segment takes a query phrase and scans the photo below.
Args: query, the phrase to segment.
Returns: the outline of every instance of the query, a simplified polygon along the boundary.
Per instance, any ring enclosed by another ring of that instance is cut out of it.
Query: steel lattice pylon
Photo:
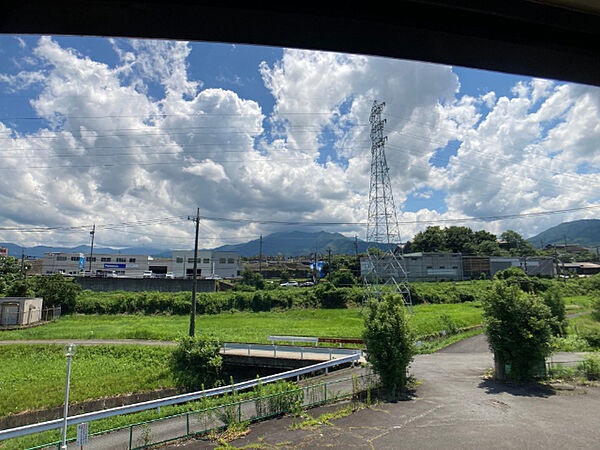
[[[376,253],[368,252],[368,258],[361,260],[361,271],[363,275],[363,304],[370,298],[379,299],[385,293],[401,293],[404,303],[412,312],[412,302],[401,248],[397,246],[401,241],[389,174],[385,153],[385,143],[387,139],[383,132],[385,121],[381,116],[385,103],[379,103],[375,101],[372,107],[369,121],[371,125],[371,157],[369,203],[366,241],[370,243],[383,244],[385,251]]]

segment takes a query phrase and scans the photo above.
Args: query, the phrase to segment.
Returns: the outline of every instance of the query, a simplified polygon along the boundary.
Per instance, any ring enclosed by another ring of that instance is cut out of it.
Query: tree
[[[288,270],[286,269],[282,269],[280,273],[280,283],[286,283],[290,281],[290,274]]]
[[[488,296],[482,302],[484,311],[483,315],[488,341],[491,349],[494,353],[496,362],[496,377],[504,379],[504,364],[510,364],[510,378],[517,380],[527,380],[532,378],[551,351],[550,342],[552,335],[552,327],[556,321],[552,316],[550,309],[534,295],[525,293],[516,285],[509,286],[504,281],[497,281]]]
[[[537,251],[533,245],[522,237],[520,234],[512,230],[507,230],[500,235],[500,239],[504,241],[504,245],[509,252],[510,252],[512,256],[535,256],[537,253]]]
[[[342,269],[335,272],[331,273],[329,277],[329,281],[336,287],[347,287],[356,285],[356,280],[350,271],[346,269]]]
[[[12,284],[19,278],[20,274],[20,264],[17,258],[10,257],[0,258],[0,295],[5,294]]]
[[[176,382],[178,386],[191,390],[195,390],[200,389],[204,386],[210,389],[221,378],[222,370],[222,357],[220,353],[221,342],[211,340],[207,337],[203,336],[190,337],[185,335],[173,352],[171,360],[171,367]]]
[[[414,341],[414,336],[409,323],[409,314],[404,306],[402,296],[389,294],[379,301],[372,299],[368,302],[364,318],[365,327],[363,333],[363,337],[366,347],[367,359],[372,365],[373,371],[379,375],[384,388],[394,397],[405,388],[408,380],[407,369],[416,352]]]
[[[452,252],[456,253],[471,254],[475,253],[476,246],[474,242],[474,233],[469,227],[450,226],[444,230],[444,246]]]
[[[415,252],[440,252],[446,250],[445,243],[445,235],[443,230],[438,226],[429,226],[425,231],[417,233],[413,238],[412,249]]]
[[[254,287],[260,290],[265,288],[265,282],[261,274],[254,272],[247,268],[242,272],[242,284]]]
[[[36,296],[43,298],[44,307],[61,306],[61,314],[74,312],[76,303],[77,296],[81,291],[81,287],[71,279],[66,279],[60,274],[55,275],[37,276],[31,279],[31,286]]]

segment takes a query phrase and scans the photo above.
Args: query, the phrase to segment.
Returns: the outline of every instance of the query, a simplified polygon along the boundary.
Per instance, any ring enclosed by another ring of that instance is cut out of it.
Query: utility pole
[[[260,237],[259,254],[259,273],[262,277],[262,261],[263,255],[262,257],[263,241],[263,237],[261,233]]]
[[[24,262],[25,256],[24,247],[22,247],[21,266],[21,279],[25,279],[25,267]]]
[[[195,223],[195,246],[194,250],[193,273],[192,300],[192,306],[190,318],[190,324],[189,335],[194,338],[195,334],[195,327],[196,305],[197,281],[197,270],[198,248],[199,222],[199,208],[197,208],[197,212],[196,217],[188,216],[188,220],[193,220]]]
[[[93,228],[91,232],[90,231],[91,239],[90,258],[89,264],[89,268],[90,276],[92,276],[92,268],[93,252],[95,233],[95,224],[93,224]]]

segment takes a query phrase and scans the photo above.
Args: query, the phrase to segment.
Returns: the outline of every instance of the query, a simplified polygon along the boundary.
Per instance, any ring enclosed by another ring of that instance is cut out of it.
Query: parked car
[[[295,286],[297,287],[299,285],[297,281],[288,281],[290,282],[282,283],[279,285],[283,287]]]
[[[174,276],[172,272],[167,272],[165,276],[166,279],[174,279]]]
[[[142,278],[153,278],[153,272],[151,271],[144,271]]]
[[[314,286],[314,282],[310,281],[306,281],[308,282],[304,282],[300,284],[300,287],[307,287]]]

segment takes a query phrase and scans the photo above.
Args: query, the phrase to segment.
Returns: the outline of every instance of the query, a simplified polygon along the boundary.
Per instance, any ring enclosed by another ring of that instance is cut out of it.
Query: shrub
[[[532,378],[535,374],[536,369],[550,352],[551,348],[552,327],[555,321],[549,308],[543,302],[539,302],[535,296],[522,292],[517,285],[509,285],[505,282],[498,282],[483,303],[484,312],[483,316],[489,344],[494,352],[499,369],[504,363],[510,364],[510,377],[517,380],[526,380]]]
[[[31,288],[29,283],[25,280],[18,280],[14,281],[6,291],[6,295],[9,297],[32,297],[35,295],[33,290]]]
[[[171,362],[171,368],[178,386],[191,390],[201,389],[203,385],[212,386],[220,379],[222,371],[222,357],[219,352],[221,347],[220,342],[211,340],[207,337],[202,336],[194,337],[185,336],[180,342],[173,352]]]
[[[567,325],[565,304],[559,289],[554,287],[548,290],[541,296],[544,303],[550,309],[552,316],[557,320],[551,324],[553,334],[560,336],[564,335],[564,331]]]
[[[363,336],[367,353],[367,360],[373,365],[373,371],[379,375],[383,385],[394,397],[406,387],[408,377],[407,369],[416,352],[414,341],[414,336],[409,324],[409,315],[404,306],[402,295],[388,295],[379,301],[372,299],[368,302],[364,317],[365,325]]]

